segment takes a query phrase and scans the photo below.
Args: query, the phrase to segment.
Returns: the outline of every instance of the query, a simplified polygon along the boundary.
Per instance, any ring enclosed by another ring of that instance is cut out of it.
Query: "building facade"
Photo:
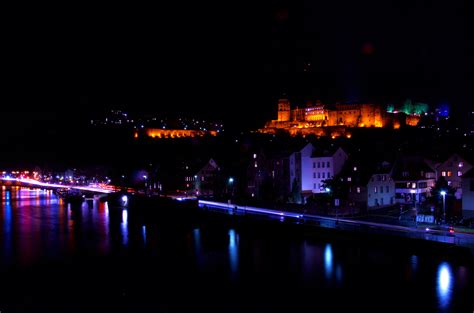
[[[388,173],[378,173],[372,175],[368,182],[367,187],[367,208],[377,208],[382,206],[393,205],[395,202],[395,183],[390,174]]]
[[[447,160],[436,166],[436,175],[438,180],[441,176],[445,178],[449,186],[457,189],[456,194],[456,198],[459,199],[462,197],[462,176],[474,167],[463,158],[457,154],[454,154],[447,159]]]
[[[278,129],[282,129],[288,131],[291,135],[302,134],[314,134],[318,136],[329,135],[335,137],[340,136],[345,134],[345,128],[366,127],[387,127],[398,128],[402,125],[416,126],[419,122],[420,116],[414,114],[410,115],[387,112],[381,105],[375,104],[322,104],[320,101],[315,104],[309,103],[303,108],[291,108],[290,102],[286,97],[278,101],[277,119],[267,122],[264,128],[259,130],[261,133],[273,133]]]
[[[324,187],[324,181],[331,179],[341,171],[344,164],[347,161],[348,157],[342,148],[331,151],[314,149],[316,148],[310,143],[299,151],[292,153],[289,158],[290,170],[290,179],[289,184],[290,190],[294,190],[296,187],[300,193],[301,192],[304,198],[312,194],[319,193],[323,193],[327,192]]]
[[[430,195],[431,188],[435,186],[436,178],[435,170],[428,166],[424,159],[420,157],[400,157],[395,164],[392,178],[395,182],[395,198],[397,203],[412,204],[421,203],[425,201]]]
[[[474,218],[474,169],[472,169],[464,175],[463,174],[462,181],[462,187],[463,191],[462,202],[462,210],[463,218]]]

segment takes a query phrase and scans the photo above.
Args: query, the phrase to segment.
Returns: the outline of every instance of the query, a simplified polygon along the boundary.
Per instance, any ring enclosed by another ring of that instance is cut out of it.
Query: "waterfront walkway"
[[[302,223],[313,224],[320,227],[353,231],[359,231],[367,233],[395,235],[409,238],[440,242],[467,247],[474,251],[474,234],[470,233],[453,232],[453,230],[437,228],[433,226],[418,225],[411,227],[344,218],[329,217],[310,214],[305,214],[286,211],[253,207],[227,203],[199,200],[198,204],[200,208],[220,211],[233,214],[246,214],[265,215],[271,218],[278,218],[282,221],[297,223]]]

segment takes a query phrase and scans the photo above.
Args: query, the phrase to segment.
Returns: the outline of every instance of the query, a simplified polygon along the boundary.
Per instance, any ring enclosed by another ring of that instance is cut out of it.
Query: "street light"
[[[443,197],[443,217],[445,223],[446,221],[446,210],[445,201],[446,191],[442,190],[441,192],[440,190],[440,195],[444,196]]]

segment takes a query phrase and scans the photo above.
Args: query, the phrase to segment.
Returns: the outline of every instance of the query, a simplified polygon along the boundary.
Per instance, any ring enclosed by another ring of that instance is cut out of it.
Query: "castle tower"
[[[278,100],[278,121],[281,122],[285,122],[290,120],[290,103],[288,99],[284,98]]]

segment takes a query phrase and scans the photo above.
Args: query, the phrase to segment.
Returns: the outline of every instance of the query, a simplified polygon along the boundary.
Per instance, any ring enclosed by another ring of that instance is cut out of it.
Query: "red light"
[[[449,230],[450,233],[454,233],[454,230],[452,229]]]

